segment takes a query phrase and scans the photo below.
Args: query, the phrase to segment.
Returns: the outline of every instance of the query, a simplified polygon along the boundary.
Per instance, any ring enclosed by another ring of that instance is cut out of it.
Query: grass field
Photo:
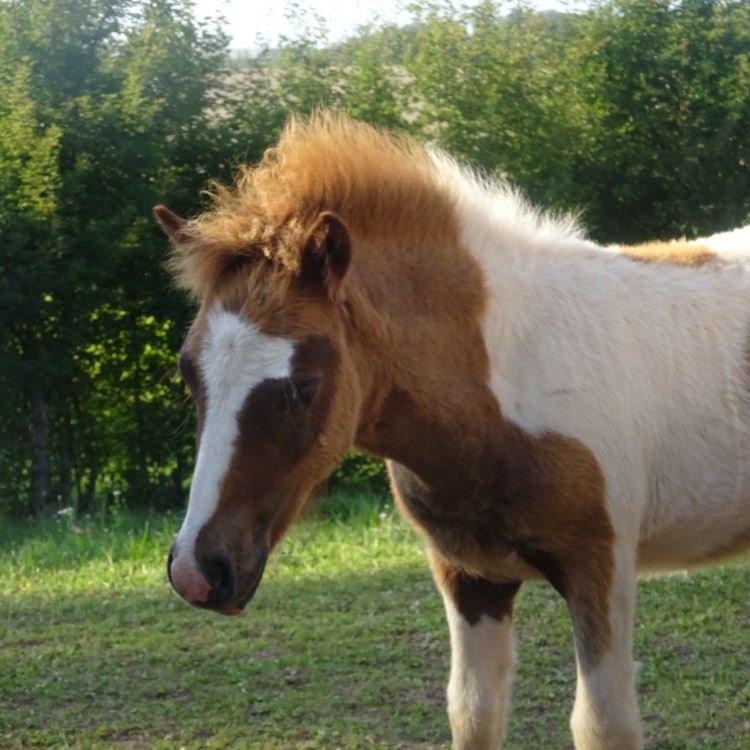
[[[260,750],[448,750],[450,741],[442,694],[449,663],[448,638],[440,600],[433,587],[419,540],[387,509],[363,502],[349,520],[312,518],[300,523],[272,558],[258,594],[241,618],[224,618],[188,607],[171,592],[163,574],[166,550],[181,520],[175,515],[142,517],[117,512],[103,518],[2,525],[0,535],[0,748],[148,749],[249,748]],[[642,582],[636,657],[642,664],[638,690],[651,750],[745,750],[750,747],[750,565],[745,564],[669,579]],[[575,690],[571,634],[564,605],[546,585],[528,585],[517,601],[518,664],[508,750],[553,750],[572,747],[566,723]]]

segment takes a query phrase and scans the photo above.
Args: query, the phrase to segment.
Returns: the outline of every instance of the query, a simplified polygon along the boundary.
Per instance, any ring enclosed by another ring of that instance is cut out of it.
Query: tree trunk
[[[59,459],[58,476],[59,489],[58,502],[65,507],[73,505],[73,460],[74,432],[72,422],[71,396],[73,388],[70,380],[66,380],[65,385],[64,396],[61,401],[61,419],[59,431],[62,437],[59,448],[58,455]]]
[[[72,505],[72,462],[71,455],[72,431],[68,423],[64,428],[65,438],[60,446],[59,457],[59,495],[58,500],[63,506],[68,507]]]
[[[78,512],[89,512],[93,509],[96,493],[96,489],[98,477],[98,469],[91,465],[86,478],[83,494],[79,501]]]
[[[31,411],[32,427],[32,455],[31,478],[31,492],[29,509],[31,516],[39,516],[47,505],[50,493],[50,465],[47,404],[47,396],[43,381],[40,377],[35,384],[32,399]]]

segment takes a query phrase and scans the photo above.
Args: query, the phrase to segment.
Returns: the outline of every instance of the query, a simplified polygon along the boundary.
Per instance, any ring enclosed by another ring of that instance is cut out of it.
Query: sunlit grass
[[[33,524],[3,524],[0,532],[0,748],[148,749],[249,748],[261,750],[394,750],[447,750],[450,744],[443,692],[450,655],[442,605],[431,581],[422,543],[386,503],[354,499],[354,514],[333,503],[305,517],[271,558],[263,584],[242,618],[223,618],[187,607],[169,588],[164,575],[165,554],[182,517],[178,514],[137,516],[123,512],[89,518],[63,517]],[[639,689],[650,750],[743,750],[750,747],[750,661],[748,588],[749,566],[741,565],[641,584],[636,657],[641,663]],[[572,639],[564,603],[545,585],[531,585],[522,590],[516,609],[519,660],[507,749],[512,750],[571,748],[567,720],[575,690]]]

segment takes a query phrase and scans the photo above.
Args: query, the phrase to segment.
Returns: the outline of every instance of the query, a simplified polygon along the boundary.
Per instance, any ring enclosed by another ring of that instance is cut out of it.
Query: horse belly
[[[744,460],[741,467],[724,464],[723,471],[709,471],[700,475],[686,470],[678,482],[656,481],[641,528],[638,555],[639,569],[643,571],[676,569],[703,565],[750,550],[750,464]]]
[[[734,525],[731,529],[729,524],[716,525],[702,529],[691,526],[678,527],[661,534],[651,537],[639,545],[638,554],[638,570],[642,573],[676,570],[703,566],[750,551],[750,523],[746,518],[741,520],[741,525]]]

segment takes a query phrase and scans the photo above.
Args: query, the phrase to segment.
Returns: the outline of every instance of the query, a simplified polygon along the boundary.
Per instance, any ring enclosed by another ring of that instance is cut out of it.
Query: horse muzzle
[[[215,611],[225,615],[239,615],[252,598],[260,582],[264,571],[268,553],[265,547],[257,548],[252,565],[240,571],[225,554],[205,555],[199,558],[180,550],[176,543],[171,546],[167,562],[167,576],[172,586],[181,597],[194,606]]]

